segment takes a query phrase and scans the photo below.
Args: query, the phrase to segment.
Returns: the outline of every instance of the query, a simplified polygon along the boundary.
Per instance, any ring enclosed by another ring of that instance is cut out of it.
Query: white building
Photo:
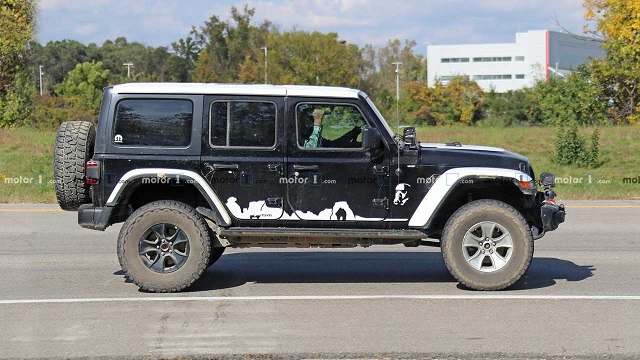
[[[466,75],[477,82],[482,88],[488,91],[493,87],[498,92],[502,92],[519,89],[531,85],[538,79],[547,79],[553,75],[565,76],[579,65],[588,61],[589,57],[601,58],[605,55],[600,42],[590,38],[582,37],[546,30],[537,30],[515,34],[515,43],[490,44],[450,45],[428,45],[427,50],[428,72],[428,86],[433,87],[437,80],[446,83],[455,75]]]

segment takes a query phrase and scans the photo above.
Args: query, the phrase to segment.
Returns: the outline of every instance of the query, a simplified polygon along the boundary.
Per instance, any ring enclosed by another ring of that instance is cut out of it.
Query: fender
[[[208,202],[210,206],[220,214],[224,223],[216,225],[223,226],[231,226],[231,219],[223,204],[213,190],[202,176],[192,171],[178,169],[156,168],[142,168],[129,171],[120,179],[107,200],[106,206],[112,207],[117,205],[123,193],[126,186],[134,180],[146,177],[169,177],[192,181],[193,185],[197,188]]]
[[[456,168],[448,170],[438,177],[416,209],[408,224],[410,227],[425,228],[429,226],[441,205],[445,202],[452,190],[466,178],[475,177],[501,179],[512,179],[519,182],[532,182],[533,180],[529,175],[521,171],[496,168],[469,167],[463,168]],[[528,194],[525,190],[521,188],[522,192]]]

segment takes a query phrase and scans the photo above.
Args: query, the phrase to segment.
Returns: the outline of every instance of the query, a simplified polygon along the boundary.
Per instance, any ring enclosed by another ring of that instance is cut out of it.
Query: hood
[[[487,167],[519,170],[529,174],[531,173],[529,159],[522,155],[505,150],[501,148],[470,145],[461,145],[458,143],[443,144],[435,143],[420,143],[420,161],[421,165],[426,165],[449,168],[462,167]]]

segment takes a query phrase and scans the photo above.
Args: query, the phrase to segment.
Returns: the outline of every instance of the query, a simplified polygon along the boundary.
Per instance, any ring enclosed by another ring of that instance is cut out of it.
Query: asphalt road
[[[140,292],[135,285],[124,280],[116,256],[117,225],[103,233],[79,228],[74,213],[62,212],[50,205],[0,205],[0,357],[113,357],[252,354],[269,354],[279,357],[477,357],[482,358],[511,357],[640,357],[640,202],[570,202],[567,224],[536,242],[535,258],[524,278],[508,291],[481,293],[463,289],[449,275],[437,249],[387,246],[341,250],[295,249],[230,249],[188,293],[162,295]]]

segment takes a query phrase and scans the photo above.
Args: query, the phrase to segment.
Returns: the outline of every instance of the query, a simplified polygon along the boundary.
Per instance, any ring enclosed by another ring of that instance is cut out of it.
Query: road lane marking
[[[0,212],[61,212],[64,210],[58,209],[0,209]]]
[[[30,299],[0,300],[0,305],[29,304],[56,304],[79,303],[106,303],[129,302],[187,302],[244,301],[288,301],[321,300],[587,300],[610,301],[630,300],[635,301],[640,300],[640,296],[588,295],[333,295],[323,296],[304,295],[300,296],[225,296],[203,297],[135,297],[105,298],[79,298],[57,299]]]
[[[614,209],[625,208],[640,208],[640,205],[595,205],[591,206],[587,205],[565,205],[565,208],[578,208],[589,209],[610,208]]]

